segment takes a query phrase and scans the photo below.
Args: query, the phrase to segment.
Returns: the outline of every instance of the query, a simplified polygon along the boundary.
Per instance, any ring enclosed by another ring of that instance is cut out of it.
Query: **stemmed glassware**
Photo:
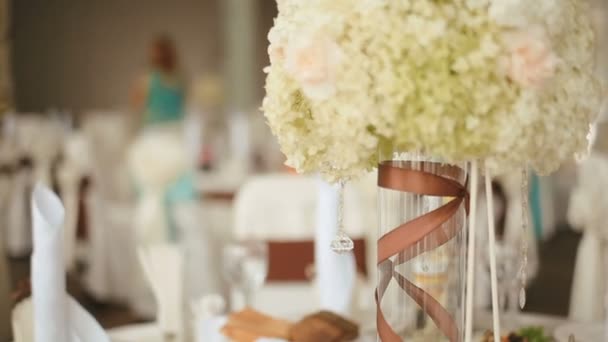
[[[254,303],[254,297],[255,293],[265,282],[268,271],[268,247],[266,242],[258,241],[240,241],[229,244],[225,247],[223,253],[223,272],[232,294],[231,303],[232,310],[238,310],[244,307],[251,307]]]

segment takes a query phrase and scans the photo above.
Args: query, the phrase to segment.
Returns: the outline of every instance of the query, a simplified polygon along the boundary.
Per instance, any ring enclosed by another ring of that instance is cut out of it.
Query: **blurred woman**
[[[183,119],[186,95],[185,86],[180,74],[177,54],[174,42],[168,36],[159,36],[153,42],[150,48],[150,69],[147,73],[137,84],[132,95],[132,103],[135,110],[143,115],[143,122],[145,126],[164,124],[178,123]]]
[[[191,201],[196,197],[191,166],[188,160],[187,147],[185,143],[183,121],[185,114],[185,105],[186,95],[184,83],[180,75],[176,50],[173,41],[165,36],[160,36],[153,41],[150,50],[150,69],[134,89],[132,101],[136,111],[143,116],[143,130],[131,145],[129,156],[129,164],[131,175],[139,194],[136,217],[137,235],[140,244],[176,241],[179,235],[174,209],[183,202]]]

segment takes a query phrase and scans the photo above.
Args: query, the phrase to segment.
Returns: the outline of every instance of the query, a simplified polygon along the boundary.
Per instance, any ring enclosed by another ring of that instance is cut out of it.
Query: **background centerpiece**
[[[466,177],[456,167],[470,161],[483,160],[487,173],[530,166],[541,173],[549,173],[574,155],[587,149],[587,133],[599,110],[602,98],[602,88],[594,72],[595,40],[586,0],[304,0],[278,0],[279,14],[269,34],[271,64],[267,69],[267,94],[263,106],[267,119],[287,158],[287,164],[302,172],[321,172],[330,180],[349,179],[378,166],[398,169],[394,178],[401,178],[399,170],[414,171],[401,176],[422,181],[426,178],[449,184],[456,188],[466,186]],[[409,184],[399,186],[380,180],[380,187],[393,196],[381,194],[381,234],[385,237],[417,218],[432,215],[447,205],[444,197],[460,200],[461,207],[411,245],[432,245],[415,253],[406,246],[385,258],[393,264],[388,272],[402,285],[396,274],[415,273],[420,259],[434,252],[433,261],[460,263],[465,240],[462,213],[467,199],[452,191],[438,191]],[[450,319],[449,326],[428,307],[422,310],[439,328],[441,335],[452,340],[462,340],[462,302],[444,294],[431,296],[423,283],[415,281],[411,284],[431,297]],[[451,277],[447,271],[445,285],[458,295],[464,287],[464,277]],[[395,305],[407,306],[411,299],[420,306],[413,289],[400,287],[408,294]],[[436,245],[435,232],[453,230],[448,240]],[[396,326],[382,341],[405,335]],[[388,324],[393,326],[395,318],[387,317]],[[456,169],[445,170],[447,164]]]

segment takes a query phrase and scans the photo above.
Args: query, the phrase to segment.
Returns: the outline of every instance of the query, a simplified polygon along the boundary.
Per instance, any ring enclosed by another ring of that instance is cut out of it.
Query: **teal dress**
[[[171,83],[166,81],[160,72],[154,70],[150,76],[149,85],[145,107],[145,126],[150,127],[166,124],[173,124],[181,122],[184,117],[184,113],[185,91],[181,83]],[[197,196],[195,189],[193,175],[188,173],[183,175],[166,189],[163,200],[165,213],[167,220],[167,226],[169,230],[167,233],[170,240],[176,241],[179,237],[176,219],[173,214],[176,204],[180,202],[194,200]]]
[[[181,83],[177,82],[175,83],[167,82],[163,77],[161,73],[157,71],[153,71],[150,76],[148,87],[147,99],[145,105],[145,125],[176,123],[182,120],[184,116],[185,91]]]

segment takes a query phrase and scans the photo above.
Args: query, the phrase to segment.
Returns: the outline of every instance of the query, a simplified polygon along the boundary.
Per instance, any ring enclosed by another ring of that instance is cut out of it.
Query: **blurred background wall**
[[[50,108],[65,109],[75,112],[86,110],[124,107],[128,102],[128,91],[135,78],[143,72],[146,66],[147,47],[155,34],[166,32],[175,38],[180,54],[183,70],[191,80],[205,74],[224,74],[226,53],[227,25],[239,25],[234,19],[239,18],[226,12],[225,0],[95,0],[81,1],[59,0],[52,1],[38,0],[18,1],[12,0],[12,34],[16,104],[19,111],[43,111]],[[261,69],[266,63],[266,35],[276,11],[275,2],[262,0],[236,0],[236,2],[253,2],[258,4],[246,7],[252,10],[249,30],[255,38],[255,43],[250,45],[252,49],[245,58],[251,58],[252,84],[247,86],[258,100],[263,94],[263,76]],[[222,18],[235,18],[231,21],[222,23]]]
[[[9,2],[6,0],[0,0],[0,102],[10,107],[12,103],[12,76],[10,58],[10,47],[11,43],[10,38],[10,13]],[[0,106],[0,110],[3,110],[2,106]]]

